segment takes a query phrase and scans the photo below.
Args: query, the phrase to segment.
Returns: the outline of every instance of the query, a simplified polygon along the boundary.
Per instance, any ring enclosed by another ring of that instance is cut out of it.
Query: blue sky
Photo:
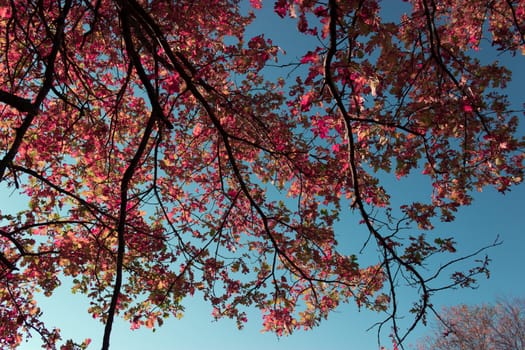
[[[145,349],[180,350],[199,349],[230,350],[295,349],[310,350],[323,348],[352,349],[377,349],[376,330],[366,331],[370,326],[382,319],[383,315],[356,309],[353,305],[342,306],[316,329],[306,332],[298,332],[288,337],[278,338],[274,334],[260,332],[261,326],[260,313],[254,309],[248,315],[249,321],[244,330],[238,332],[234,323],[228,320],[212,322],[211,309],[197,294],[193,297],[185,300],[186,314],[181,320],[171,319],[154,333],[147,329],[131,331],[127,322],[117,318],[111,342],[111,349],[140,350]],[[449,291],[437,295],[434,300],[435,308],[462,303],[474,303],[493,302],[499,297],[525,296],[525,282],[522,270],[525,266],[522,257],[525,244],[525,211],[525,185],[520,185],[504,196],[489,188],[474,195],[474,204],[461,209],[454,223],[436,225],[436,231],[446,236],[454,236],[458,242],[460,250],[458,254],[467,254],[494,241],[498,234],[503,244],[487,251],[492,260],[490,280],[480,280],[478,289]],[[65,339],[70,337],[80,341],[85,338],[92,338],[92,349],[100,348],[103,326],[87,314],[87,302],[83,295],[70,295],[66,284],[50,299],[43,297],[40,301],[46,321],[60,328]],[[306,37],[295,36],[294,31],[278,20],[266,18],[255,23],[251,30],[255,34],[263,33],[286,51],[291,59],[308,42]],[[522,84],[525,79],[525,71],[519,68],[523,64],[524,56],[511,57],[497,57],[513,69],[515,78],[508,90],[516,108],[520,108],[523,98]],[[1,212],[14,211],[24,202],[0,186],[0,208]],[[337,234],[343,244],[351,244],[345,238],[345,232],[355,228],[348,220],[342,220],[337,227]],[[421,190],[412,182],[406,181],[395,185],[397,193],[414,192]],[[419,327],[410,338],[409,344],[430,329]],[[28,350],[38,348],[31,341],[19,349]],[[268,8],[271,2],[267,0],[264,14],[269,13]],[[485,51],[487,57],[493,54]],[[345,248],[358,250],[350,246]]]

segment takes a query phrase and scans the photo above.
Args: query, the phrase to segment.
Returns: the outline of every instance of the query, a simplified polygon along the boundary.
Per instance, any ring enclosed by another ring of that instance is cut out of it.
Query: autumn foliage
[[[213,316],[234,318],[242,327],[247,306],[260,308],[266,330],[282,334],[315,326],[341,303],[352,300],[362,307],[389,311],[385,320],[392,322],[397,342],[402,342],[405,333],[398,331],[396,289],[408,281],[420,297],[412,306],[413,320],[407,330],[425,318],[433,293],[446,288],[472,285],[477,274],[487,272],[487,259],[467,271],[452,271],[454,265],[426,266],[427,258],[442,253],[442,261],[456,262],[454,238],[425,235],[436,220],[451,221],[460,206],[470,204],[472,191],[491,186],[504,193],[523,180],[524,143],[518,134],[518,117],[503,92],[512,72],[496,63],[477,60],[481,43],[486,40],[494,49],[520,57],[525,47],[525,0],[426,0],[400,1],[408,10],[394,21],[382,19],[384,2],[374,0],[274,1],[274,19],[293,23],[289,28],[313,39],[299,58],[287,57],[264,33],[246,34],[246,29],[259,13],[262,1],[244,3],[234,0],[195,1],[115,0],[0,0],[0,179],[5,186],[28,195],[30,205],[17,213],[10,213],[8,200],[0,213],[0,347],[13,348],[30,332],[40,336],[45,347],[71,347],[52,326],[44,323],[35,296],[41,293],[49,297],[62,282],[91,300],[90,314],[105,323],[103,348],[107,350],[115,314],[129,320],[132,328],[160,326],[166,317],[183,315],[184,297],[198,293],[214,306]],[[429,180],[428,199],[392,198],[382,179],[401,179],[421,173]],[[356,235],[360,243],[351,255],[337,246],[336,235]],[[343,233],[333,232],[336,219],[357,217],[362,226]],[[379,258],[370,265],[359,262],[361,245],[376,247]]]

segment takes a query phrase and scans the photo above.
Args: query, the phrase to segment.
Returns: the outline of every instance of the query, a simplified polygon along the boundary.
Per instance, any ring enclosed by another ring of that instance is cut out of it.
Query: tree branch
[[[3,95],[4,100],[10,100],[24,108],[28,113],[20,126],[16,130],[16,134],[15,139],[8,152],[0,162],[0,181],[4,179],[5,172],[15,157],[26,133],[38,113],[40,106],[51,89],[53,85],[55,70],[55,62],[58,54],[63,42],[66,18],[72,4],[72,0],[66,0],[64,6],[57,20],[57,27],[53,42],[52,48],[47,60],[43,83],[30,109],[27,103],[13,95],[9,96]]]
[[[120,211],[117,226],[117,253],[115,269],[116,273],[111,300],[104,331],[102,350],[108,350],[115,313],[117,312],[118,303],[123,277],[123,269],[126,241],[125,233],[126,229],[126,222],[128,206],[128,192],[130,183],[149,142],[155,124],[159,117],[158,111],[154,108],[148,120],[139,146],[123,175],[120,187]],[[132,60],[137,59],[132,40],[128,16],[124,9],[120,11],[120,18],[122,23],[123,37],[125,41],[126,49]],[[135,67],[137,70],[137,61]]]

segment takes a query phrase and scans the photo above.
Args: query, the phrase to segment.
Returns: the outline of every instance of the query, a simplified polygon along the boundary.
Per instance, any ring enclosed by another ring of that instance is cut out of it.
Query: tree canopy
[[[342,302],[354,301],[360,306],[386,312],[385,321],[393,328],[396,343],[402,343],[405,337],[432,309],[431,297],[442,289],[473,286],[477,275],[488,273],[486,258],[466,271],[454,271],[454,263],[468,257],[455,256],[455,238],[429,235],[436,220],[452,221],[459,207],[472,203],[472,192],[490,186],[504,193],[523,181],[524,141],[517,124],[521,111],[513,110],[504,91],[512,72],[496,62],[481,62],[479,48],[482,42],[510,55],[525,53],[525,0],[422,0],[398,1],[409,9],[396,20],[382,20],[384,3],[374,0],[278,0],[273,3],[276,20],[292,18],[290,29],[313,39],[298,59],[287,58],[265,33],[247,35],[247,29],[258,13],[263,1],[210,0],[8,0],[0,3],[0,182],[28,196],[28,208],[15,213],[0,212],[0,346],[14,349],[29,333],[38,333],[46,348],[86,346],[61,339],[59,332],[43,322],[35,296],[41,292],[48,297],[64,281],[91,300],[90,314],[104,322],[103,349],[108,349],[115,315],[128,319],[132,327],[156,327],[168,316],[180,317],[184,311],[184,298],[199,291],[214,307],[213,318],[230,317],[243,326],[246,306],[262,309],[265,330],[283,334],[315,326]],[[403,179],[417,173],[427,178],[429,195],[394,198],[384,184],[384,178]],[[348,229],[361,243],[350,253],[336,244],[335,221],[354,216],[367,231]],[[410,310],[398,308],[397,292],[402,284],[414,288],[418,296]],[[378,259],[370,264],[359,261],[361,247],[376,247]],[[398,316],[410,311],[414,319],[403,331],[398,324]],[[441,265],[427,264],[428,259],[439,254]]]
[[[499,301],[492,305],[488,304],[480,305],[459,305],[446,308],[440,317],[434,334],[425,338],[418,346],[417,350],[467,350],[471,349],[488,350],[494,349],[503,350],[516,350],[525,348],[525,298],[520,298]]]

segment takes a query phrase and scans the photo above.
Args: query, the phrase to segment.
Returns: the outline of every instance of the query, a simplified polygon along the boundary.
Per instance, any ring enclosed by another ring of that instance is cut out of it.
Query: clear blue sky
[[[291,336],[279,338],[272,334],[261,334],[260,314],[256,309],[248,315],[249,321],[245,329],[239,332],[230,320],[212,321],[211,308],[197,295],[185,301],[186,313],[182,320],[171,319],[154,333],[147,329],[130,331],[128,322],[116,319],[111,345],[112,350],[172,349],[183,350],[195,349],[236,350],[298,349],[307,350],[328,348],[364,350],[377,349],[376,330],[366,331],[375,322],[382,320],[383,315],[357,310],[352,305],[342,307],[319,327],[311,331],[295,333]],[[525,185],[520,185],[504,196],[490,189],[475,194],[474,205],[461,209],[455,222],[437,226],[435,230],[445,235],[454,235],[459,244],[460,252],[467,254],[493,241],[499,235],[504,244],[488,251],[492,261],[491,267],[492,277],[487,280],[480,280],[478,290],[446,291],[435,298],[434,303],[438,309],[442,306],[463,303],[493,302],[499,296],[525,296],[524,262],[522,257],[525,244]],[[65,285],[51,299],[43,298],[40,302],[49,323],[61,328],[64,339],[71,337],[78,341],[88,337],[92,339],[91,350],[100,348],[103,331],[102,325],[87,314],[87,302],[83,295],[71,295]],[[306,38],[293,36],[294,31],[278,20],[265,18],[254,25],[251,30],[255,33],[263,32],[287,51],[290,58],[294,57],[295,50],[306,44]],[[515,77],[508,91],[519,109],[524,98],[522,84],[525,79],[525,72],[517,67],[523,66],[524,56],[512,58],[502,57],[514,71]],[[23,204],[0,187],[0,208],[3,212],[16,210],[18,206]],[[405,191],[418,191],[419,187],[405,181],[395,189],[401,194]],[[342,243],[349,223],[342,221],[337,227]],[[427,330],[419,327],[410,339],[413,341]],[[38,348],[33,342],[20,347],[24,350],[30,350]],[[265,1],[266,6],[264,14],[269,13],[272,1]]]

